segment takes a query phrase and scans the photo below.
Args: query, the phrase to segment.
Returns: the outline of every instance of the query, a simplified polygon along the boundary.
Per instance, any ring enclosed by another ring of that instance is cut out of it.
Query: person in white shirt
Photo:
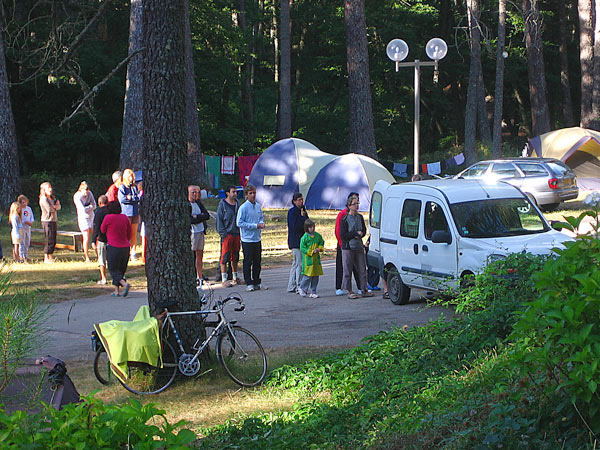
[[[23,226],[22,233],[22,238],[19,250],[21,258],[23,262],[29,262],[28,254],[30,246],[31,238],[31,228],[33,224],[34,220],[34,216],[32,208],[29,206],[29,202],[28,198],[24,195],[19,195],[17,202],[21,205],[22,211],[22,222]]]
[[[207,210],[199,199],[200,195],[200,186],[190,185],[188,188],[188,198],[191,208],[191,214],[190,218],[191,226],[191,248],[195,256],[195,265],[197,277],[197,285],[202,287],[203,273],[203,253],[205,241],[204,236],[206,232],[206,221],[209,220],[210,216]]]
[[[97,205],[93,194],[90,190],[86,181],[82,181],[77,191],[73,197],[73,201],[76,207],[79,228],[82,233],[83,239],[83,249],[86,263],[90,263],[89,252],[89,248],[90,240],[93,229],[94,210],[96,209]]]

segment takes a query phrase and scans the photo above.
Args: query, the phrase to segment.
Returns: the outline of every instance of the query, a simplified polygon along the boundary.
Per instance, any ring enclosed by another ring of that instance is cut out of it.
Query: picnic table
[[[83,236],[81,232],[77,231],[67,231],[57,230],[57,236],[66,236],[72,238],[73,243],[72,245],[59,243],[57,242],[55,247],[59,249],[68,249],[77,252],[82,251],[83,243]],[[33,245],[44,246],[46,242],[40,241],[36,241],[32,240],[30,244]],[[43,229],[32,228],[30,231],[38,233],[44,233]]]

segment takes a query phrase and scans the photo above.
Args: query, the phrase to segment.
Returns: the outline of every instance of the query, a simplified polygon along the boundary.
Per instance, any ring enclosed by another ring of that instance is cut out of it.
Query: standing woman
[[[340,227],[340,231],[342,242],[342,251],[343,277],[342,288],[348,292],[348,298],[353,299],[359,298],[359,295],[352,291],[352,287],[351,278],[354,267],[358,268],[360,287],[366,288],[367,284],[366,259],[364,245],[362,240],[366,233],[366,226],[363,218],[358,212],[360,203],[357,196],[352,196],[347,199],[348,214],[341,220]],[[373,297],[373,294],[364,289],[362,295],[364,297]]]
[[[135,173],[130,169],[125,169],[122,178],[123,183],[118,190],[118,199],[121,206],[122,213],[127,216],[131,225],[130,238],[131,258],[133,262],[138,258],[135,251],[137,240],[137,228],[140,221],[140,214],[139,210],[140,200],[140,195],[135,182]]]
[[[9,216],[9,220],[12,228],[11,231],[11,238],[13,246],[13,259],[17,262],[22,262],[19,248],[22,241],[23,235],[22,211],[20,203],[13,202],[10,207]]]
[[[73,197],[73,201],[76,207],[78,223],[79,228],[82,233],[83,239],[83,247],[86,263],[90,263],[89,252],[89,245],[93,227],[94,211],[97,205],[92,192],[90,191],[86,181],[82,181],[77,191]]]
[[[41,222],[45,236],[44,259],[44,263],[52,263],[55,261],[53,255],[56,243],[57,227],[57,211],[61,209],[60,201],[53,196],[53,188],[49,182],[45,182],[40,185],[40,192],[39,203],[41,211]]]
[[[118,201],[113,201],[108,204],[107,209],[107,213],[100,227],[100,231],[107,235],[107,258],[108,266],[112,279],[112,283],[115,287],[115,291],[110,295],[115,296],[119,296],[119,288],[124,287],[123,297],[125,297],[129,294],[130,285],[125,278],[129,257],[129,238],[131,230],[131,225],[128,218],[121,213],[121,207]]]

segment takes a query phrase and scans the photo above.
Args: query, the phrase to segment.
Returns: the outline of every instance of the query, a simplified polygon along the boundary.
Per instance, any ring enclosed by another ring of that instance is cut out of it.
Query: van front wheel
[[[388,291],[390,298],[391,302],[396,305],[403,305],[408,303],[410,296],[410,288],[404,284],[396,268],[390,270],[387,279]]]

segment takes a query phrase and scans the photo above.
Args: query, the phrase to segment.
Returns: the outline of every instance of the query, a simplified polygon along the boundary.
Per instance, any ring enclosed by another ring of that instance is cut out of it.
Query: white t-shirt
[[[191,224],[191,232],[193,233],[197,233],[204,232],[204,224],[205,223],[201,222],[196,224]],[[200,215],[202,212],[200,208],[197,203],[193,202],[190,202],[192,209],[192,215]]]
[[[32,209],[29,205],[22,210],[22,222],[24,227],[29,228],[31,227],[25,223],[29,222],[33,223],[34,221],[34,217]]]

